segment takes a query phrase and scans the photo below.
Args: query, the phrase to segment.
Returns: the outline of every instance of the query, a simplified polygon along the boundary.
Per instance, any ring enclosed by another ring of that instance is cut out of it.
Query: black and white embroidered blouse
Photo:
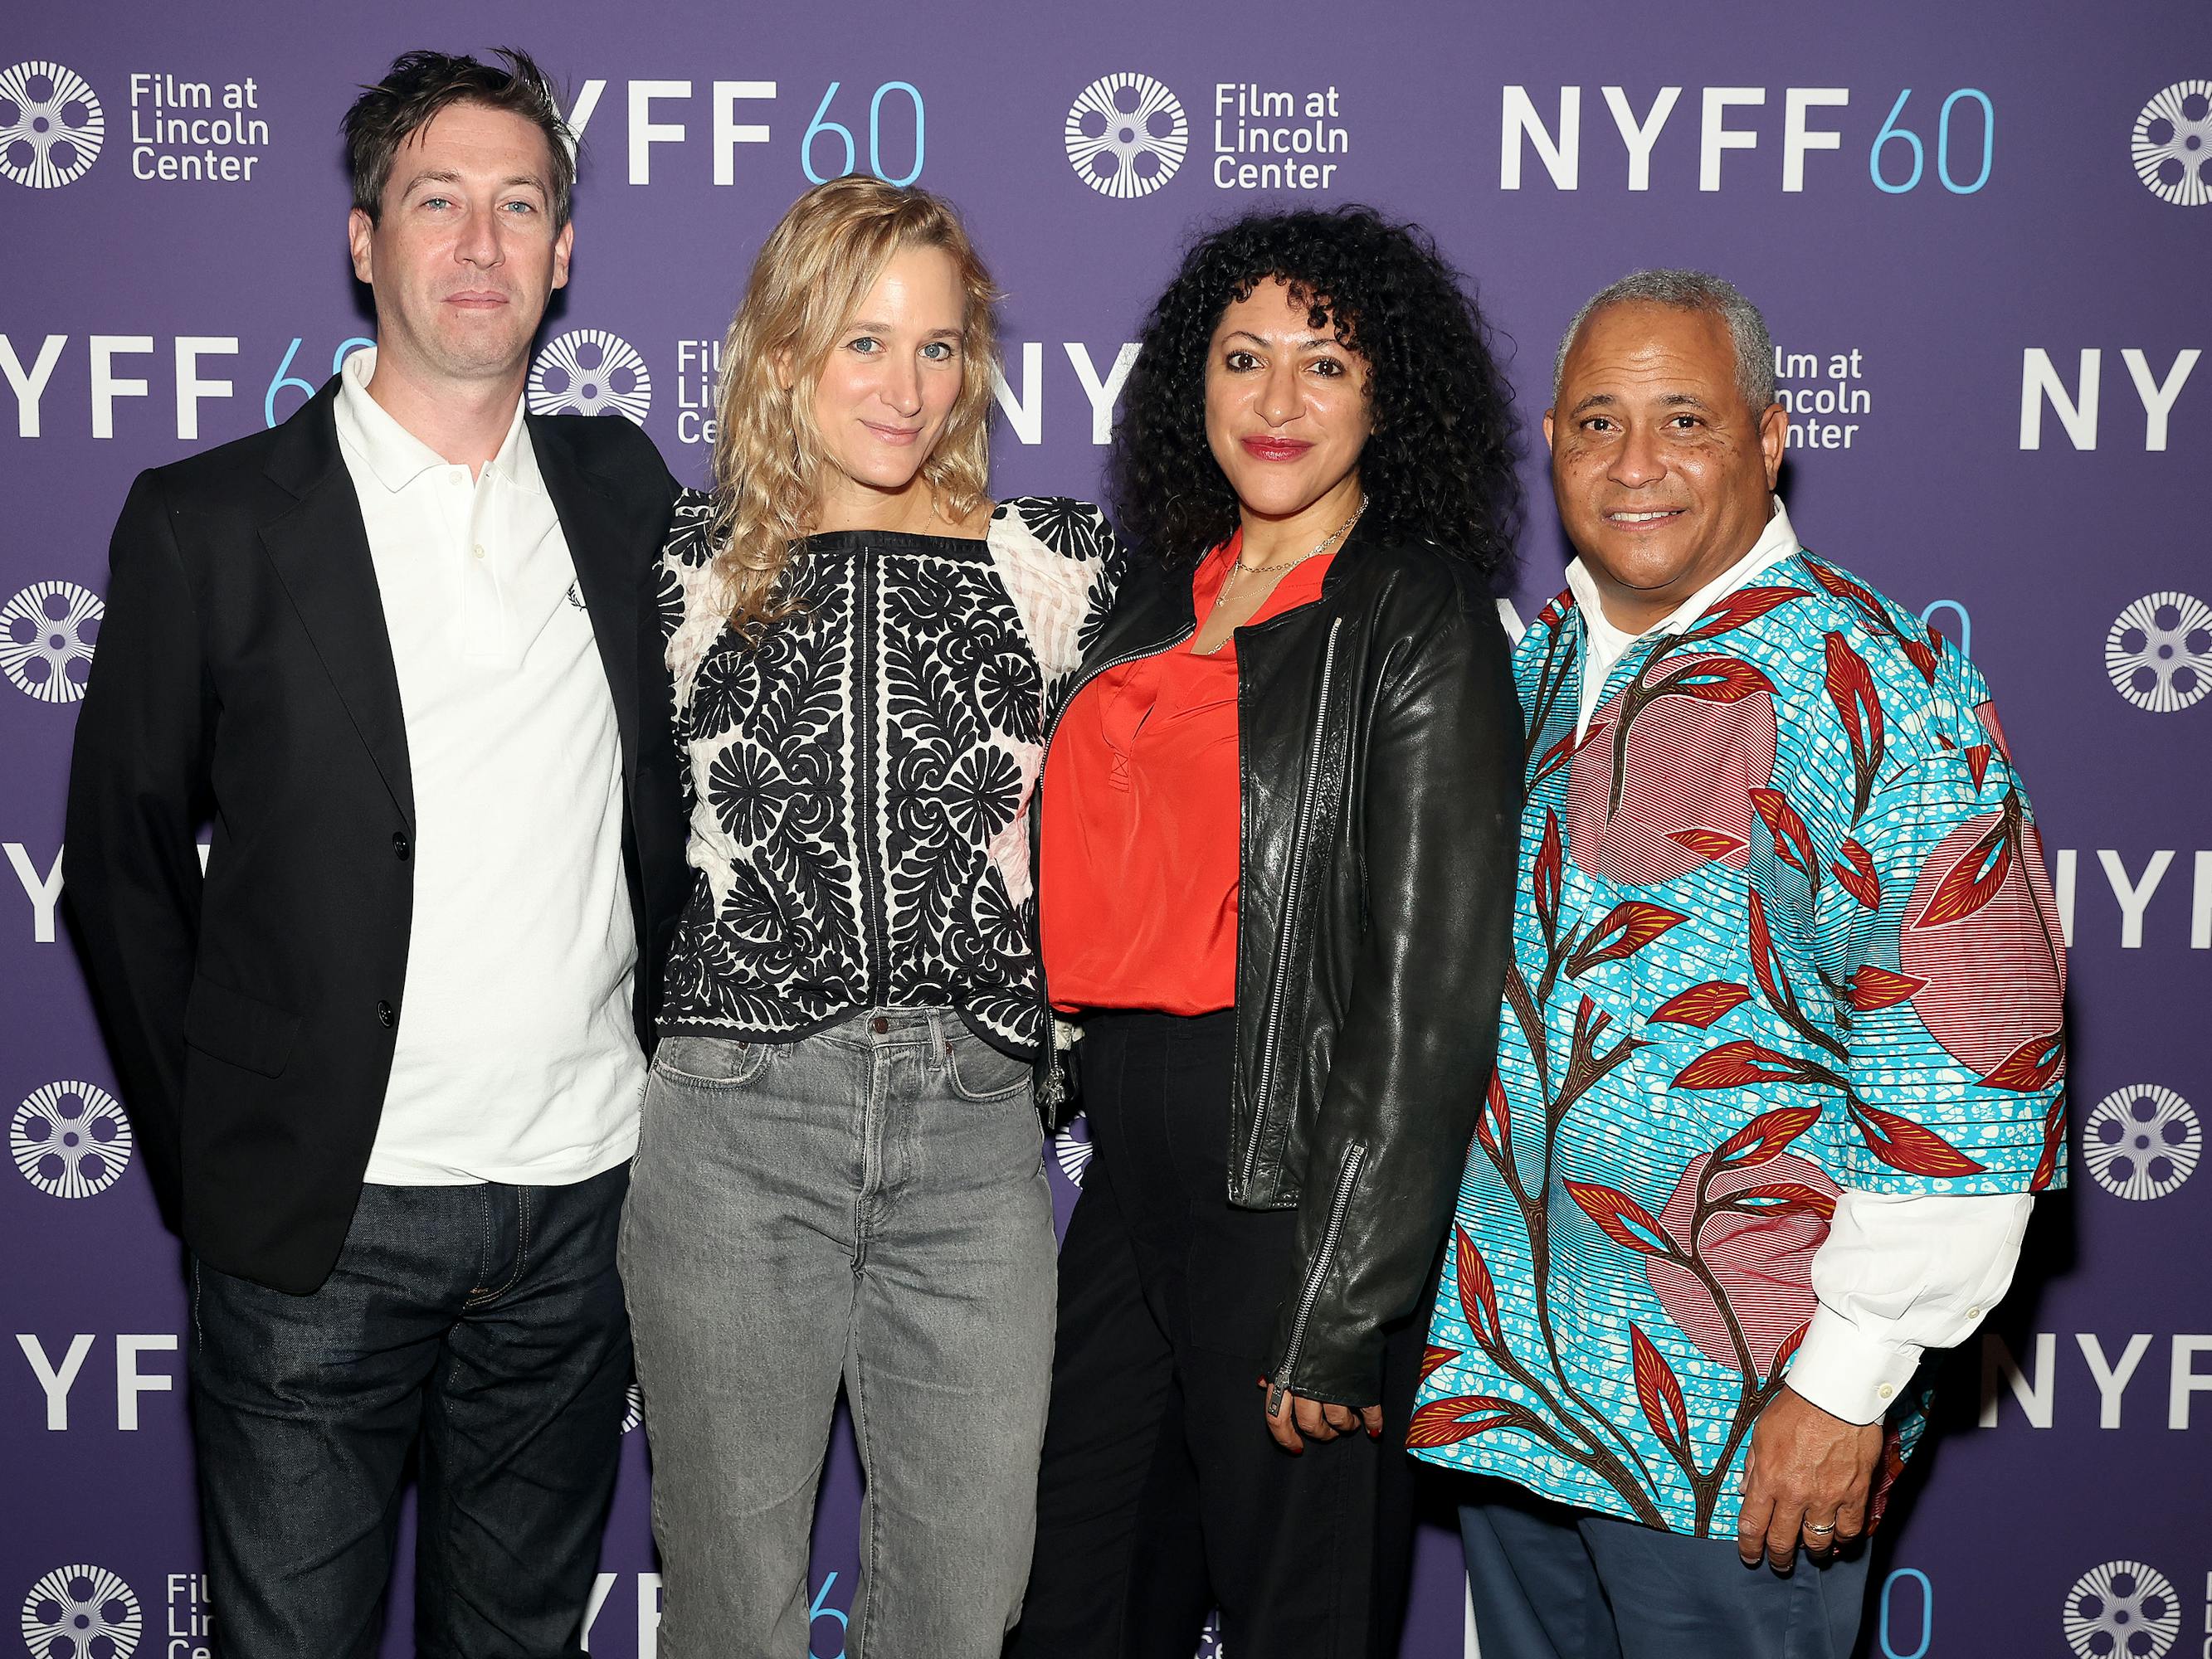
[[[1028,815],[1040,764],[1046,712],[1109,602],[1119,562],[1109,528],[1095,506],[1062,498],[1018,498],[998,506],[983,539],[856,532],[816,535],[801,545],[782,578],[800,609],[748,648],[714,605],[708,495],[684,492],[659,574],[661,623],[674,688],[690,828],[688,860],[699,873],[672,947],[659,1018],[662,1030],[768,1039],[798,1037],[869,1007],[948,1004],[1001,1048],[1032,1052],[1047,1027],[1036,954]]]

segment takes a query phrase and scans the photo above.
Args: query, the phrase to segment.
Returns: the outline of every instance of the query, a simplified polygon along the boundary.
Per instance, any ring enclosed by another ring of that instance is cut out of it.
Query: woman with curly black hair
[[[1209,1607],[1220,1608],[1224,1647],[1274,1658],[1395,1653],[1413,1531],[1410,1460],[1401,1455],[1435,1266],[1492,1057],[1507,945],[1521,774],[1520,721],[1491,580],[1510,561],[1518,515],[1512,414],[1480,315],[1425,234],[1360,207],[1249,216],[1199,240],[1147,319],[1114,455],[1119,525],[1139,554],[1051,731],[1039,799],[1042,943],[1050,1001],[1073,1024],[1094,1155],[1060,1256],[1060,1322],[1032,1575],[1017,1654],[1188,1656]]]

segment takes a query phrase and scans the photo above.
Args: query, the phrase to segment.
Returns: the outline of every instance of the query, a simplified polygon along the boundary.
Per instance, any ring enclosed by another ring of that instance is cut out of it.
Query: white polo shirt
[[[623,1162],[634,1152],[646,1069],[630,1018],[636,942],[623,866],[621,750],[613,702],[562,527],[539,473],[520,401],[499,454],[474,477],[410,434],[367,392],[376,354],[369,349],[346,360],[336,411],[337,437],[361,505],[398,679],[415,801],[412,926],[393,1065],[366,1179],[379,1185],[567,1184]]]

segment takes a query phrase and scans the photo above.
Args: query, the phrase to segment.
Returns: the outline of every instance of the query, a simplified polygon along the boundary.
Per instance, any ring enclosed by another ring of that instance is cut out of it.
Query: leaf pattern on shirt
[[[1546,607],[1516,652],[1528,765],[1520,888],[1498,1058],[1460,1194],[1455,1252],[1429,1337],[1436,1360],[1416,1413],[1421,1456],[1510,1480],[1554,1499],[1681,1533],[1722,1537],[1735,1524],[1748,1435],[1802,1345],[1817,1307],[1809,1271],[1842,1192],[1992,1194],[2045,1189],[2063,1176],[2065,964],[2038,830],[1972,665],[1923,643],[1910,616],[1852,577],[1800,552],[1711,605],[1686,633],[1639,640],[1603,674],[1586,738],[1577,739],[1585,623],[1570,594]],[[1924,1421],[1918,1395],[1894,1409],[1875,1508]]]

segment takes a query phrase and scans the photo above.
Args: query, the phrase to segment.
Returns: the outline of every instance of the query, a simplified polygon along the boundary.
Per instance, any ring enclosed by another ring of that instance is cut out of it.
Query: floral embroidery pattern
[[[983,540],[851,535],[816,538],[785,574],[795,611],[748,647],[714,612],[707,496],[686,494],[659,573],[659,607],[675,684],[697,884],[673,946],[660,1019],[668,1027],[771,1036],[801,1033],[871,1005],[953,1004],[1011,1048],[1033,1047],[1042,1032],[1026,825],[1048,696],[1076,667],[1079,636],[1109,599],[1118,555],[1098,509],[1071,500],[1025,498],[1000,505]]]

